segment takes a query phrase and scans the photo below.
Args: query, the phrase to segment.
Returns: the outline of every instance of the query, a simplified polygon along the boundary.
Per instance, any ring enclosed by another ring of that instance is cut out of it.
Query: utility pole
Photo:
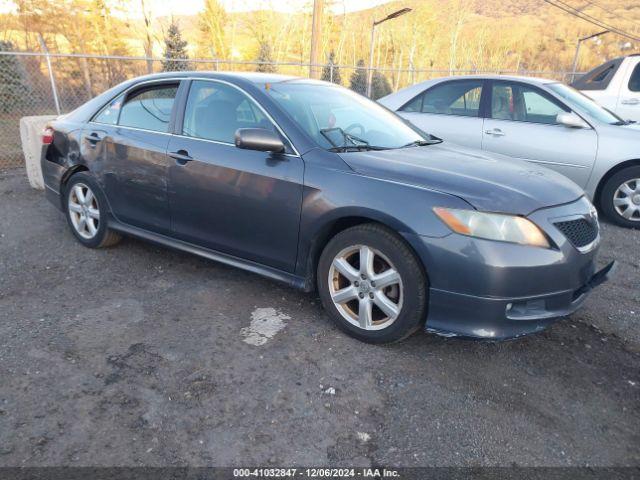
[[[384,18],[378,21],[374,19],[372,23],[371,32],[368,72],[367,83],[367,97],[371,98],[372,89],[373,69],[374,50],[375,42],[375,35],[376,27],[380,24],[387,21],[398,17],[412,11],[412,8],[403,8],[388,15]]]
[[[571,82],[575,81],[575,74],[577,69],[581,44],[584,41],[594,38],[598,37],[607,33],[609,33],[609,30],[605,30],[600,32],[584,37],[578,39],[578,40],[574,57],[571,75]]]
[[[322,27],[324,4],[324,0],[314,0],[313,10],[311,43],[310,60],[310,66],[309,73],[311,78],[318,78],[320,70],[319,65],[320,61],[319,57],[321,52],[321,47]]]

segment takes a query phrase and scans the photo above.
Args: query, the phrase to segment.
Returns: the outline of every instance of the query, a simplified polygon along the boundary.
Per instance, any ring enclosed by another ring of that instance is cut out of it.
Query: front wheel
[[[609,219],[621,226],[631,228],[640,228],[640,166],[632,166],[624,169],[618,172],[608,179],[603,188],[600,197],[600,205],[602,210]]]
[[[426,316],[427,281],[418,258],[398,235],[386,228],[375,224],[363,224],[345,230],[336,235],[326,246],[320,258],[317,275],[318,289],[323,305],[338,327],[360,340],[371,343],[387,343],[399,341],[407,337],[421,326]]]

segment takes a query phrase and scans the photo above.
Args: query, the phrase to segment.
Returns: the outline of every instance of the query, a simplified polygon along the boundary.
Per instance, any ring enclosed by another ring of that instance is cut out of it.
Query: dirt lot
[[[605,225],[601,261],[616,257],[621,263],[617,279],[594,294],[582,310],[542,334],[499,344],[445,339],[422,333],[392,347],[369,346],[348,338],[330,324],[315,295],[304,294],[258,276],[131,239],[112,249],[97,251],[84,248],[73,239],[62,216],[36,191],[29,189],[25,175],[16,171],[0,175],[0,466],[43,465],[373,465],[582,465],[607,466],[640,465],[640,233]]]

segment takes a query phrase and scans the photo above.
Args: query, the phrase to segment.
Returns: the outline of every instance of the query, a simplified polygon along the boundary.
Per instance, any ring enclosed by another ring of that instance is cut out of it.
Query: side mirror
[[[566,127],[571,128],[589,128],[589,125],[583,120],[579,116],[572,112],[564,112],[558,114],[556,118],[557,123]]]
[[[278,135],[269,130],[261,128],[241,128],[236,131],[235,136],[235,144],[237,148],[251,150],[276,153],[283,153],[285,150],[284,144]]]

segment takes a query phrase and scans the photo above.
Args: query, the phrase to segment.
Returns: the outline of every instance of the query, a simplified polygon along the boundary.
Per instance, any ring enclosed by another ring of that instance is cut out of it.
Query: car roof
[[[473,74],[471,75],[455,76],[445,77],[442,79],[437,79],[440,80],[457,79],[461,78],[466,79],[478,79],[499,80],[516,81],[520,81],[528,83],[537,84],[557,83],[559,81],[557,80],[547,78],[518,75],[483,74]]]
[[[248,87],[251,83],[261,88],[266,84],[276,84],[286,82],[294,82],[302,84],[312,84],[328,86],[339,88],[336,84],[324,81],[273,73],[251,72],[214,71],[175,71],[156,73],[131,78],[107,90],[65,115],[70,121],[87,122],[101,108],[109,101],[126,90],[139,84],[156,81],[187,79],[210,79],[230,82],[242,87]]]
[[[440,83],[453,80],[491,80],[514,81],[527,83],[539,86],[554,83],[558,83],[558,80],[537,77],[533,77],[513,75],[485,74],[472,74],[468,75],[450,76],[436,78],[424,81],[402,89],[378,100],[378,102],[392,110],[396,110],[405,104],[427,88]]]
[[[161,80],[165,78],[191,78],[195,77],[217,79],[235,79],[247,81],[257,84],[274,83],[278,83],[287,81],[303,81],[310,80],[300,77],[273,73],[251,72],[247,72],[198,70],[196,71],[177,71],[156,73],[137,77],[131,79],[132,84],[144,81]],[[312,82],[325,83],[311,80]]]

